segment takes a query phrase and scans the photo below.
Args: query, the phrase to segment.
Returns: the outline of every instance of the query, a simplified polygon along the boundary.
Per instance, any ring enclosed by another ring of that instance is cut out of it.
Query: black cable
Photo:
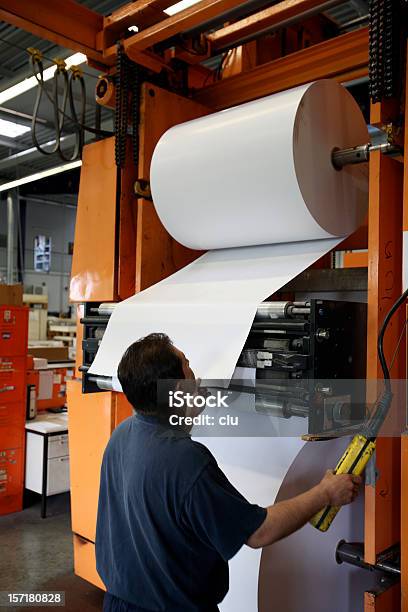
[[[85,120],[86,104],[86,92],[85,83],[82,75],[78,72],[71,72],[69,78],[68,92],[69,94],[69,101],[71,116],[76,124],[76,131],[77,135],[76,140],[76,145],[70,157],[65,161],[71,161],[81,156],[84,142],[84,129],[82,126]],[[80,98],[80,121],[78,118],[73,95],[73,87],[75,82],[79,82],[81,95]]]
[[[379,334],[377,343],[377,347],[378,357],[380,362],[384,377],[385,382],[388,389],[391,390],[390,381],[390,375],[384,352],[383,344],[385,332],[388,326],[390,321],[394,314],[399,308],[408,298],[408,289],[406,289],[402,295],[398,298],[386,315],[382,324]]]
[[[81,129],[99,136],[106,137],[113,136],[115,133],[107,130],[102,130],[85,125],[82,123],[77,121],[71,116],[66,113],[64,109],[57,107],[58,113],[73,124],[78,126]],[[45,93],[49,101],[54,105],[54,99],[52,98],[44,84],[43,80],[39,81],[39,86],[42,87],[42,93]],[[36,77],[38,82],[37,74],[33,66],[33,73]],[[38,59],[33,61],[38,64]]]
[[[383,424],[388,412],[393,396],[388,365],[385,357],[383,344],[384,340],[384,336],[388,326],[394,314],[399,308],[408,298],[408,288],[395,302],[385,317],[378,336],[377,347],[378,356],[383,373],[385,388],[376,403],[374,413],[366,425],[365,430],[365,436],[370,440],[374,440],[377,436]]]
[[[42,61],[31,57],[31,62],[33,70],[33,74],[37,80],[38,86],[35,103],[34,104],[32,119],[31,132],[33,143],[37,150],[44,155],[51,155],[55,153],[59,150],[60,142],[59,115],[53,100],[54,119],[55,139],[55,144],[50,150],[45,150],[38,141],[36,133],[37,122],[37,118],[43,92],[44,92],[43,69]]]

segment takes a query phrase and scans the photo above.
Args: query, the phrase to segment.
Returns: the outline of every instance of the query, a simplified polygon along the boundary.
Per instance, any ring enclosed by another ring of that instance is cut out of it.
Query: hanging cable
[[[59,148],[59,118],[55,114],[55,105],[53,105],[54,115],[55,145],[50,149],[45,150],[38,141],[36,132],[38,112],[44,90],[43,71],[43,67],[41,55],[33,52],[30,59],[33,71],[33,74],[37,80],[38,85],[32,118],[31,132],[33,143],[39,152],[45,155],[51,155],[57,152]]]
[[[85,121],[86,105],[86,89],[84,80],[82,70],[75,66],[72,66],[69,81],[69,100],[71,115],[78,128],[80,149],[82,149],[84,138],[84,130],[83,126]],[[81,95],[80,110],[80,119],[78,117],[74,101],[74,94],[73,94],[75,82],[79,83]]]
[[[89,127],[84,124],[86,108],[86,90],[82,70],[75,66],[71,66],[69,77],[63,60],[56,60],[57,68],[53,77],[53,96],[49,93],[44,83],[42,57],[40,52],[35,49],[29,49],[30,59],[33,72],[38,84],[38,88],[34,107],[32,125],[32,136],[34,145],[43,155],[50,155],[57,152],[64,161],[73,161],[80,157],[84,140],[84,130],[103,136],[111,136],[112,132]],[[36,132],[38,112],[43,94],[47,97],[53,107],[55,143],[51,149],[44,149],[38,141]],[[64,128],[65,120],[74,128],[75,142],[72,153],[68,155],[61,149],[61,136]],[[80,90],[79,117],[75,106],[73,89],[75,81],[79,83]],[[58,88],[62,80],[62,97],[60,96]],[[69,100],[70,115],[67,112],[67,104]]]

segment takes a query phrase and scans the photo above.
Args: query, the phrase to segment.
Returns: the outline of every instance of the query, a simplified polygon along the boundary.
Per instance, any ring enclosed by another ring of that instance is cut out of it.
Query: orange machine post
[[[403,164],[374,152],[370,159],[369,210],[368,279],[367,378],[374,380],[382,378],[382,372],[377,359],[377,338],[383,320],[388,310],[401,293],[402,259],[402,184]],[[377,440],[376,460],[378,475],[377,482],[366,485],[365,500],[365,558],[368,563],[375,564],[378,553],[399,542],[400,534],[400,439],[387,437]],[[401,328],[401,317],[399,312],[390,325],[385,338],[385,346],[386,356],[389,361],[397,343]],[[390,376],[397,378],[404,378],[404,359],[402,354],[395,364]]]
[[[405,412],[405,422],[406,430],[401,440],[401,590],[402,612],[408,612],[408,402]],[[404,160],[403,199],[403,253],[404,257],[403,266],[403,279],[404,291],[408,286],[408,163]],[[405,100],[405,121],[404,144],[404,151],[408,152],[408,97],[407,93],[408,81],[408,61],[406,65],[405,86],[406,95]],[[408,305],[405,314],[405,319],[408,320]],[[406,369],[405,378],[408,378]],[[407,350],[408,348],[408,339],[407,341]]]

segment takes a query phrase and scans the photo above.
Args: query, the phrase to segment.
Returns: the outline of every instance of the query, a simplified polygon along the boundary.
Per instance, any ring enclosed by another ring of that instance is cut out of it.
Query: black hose
[[[384,421],[387,415],[393,396],[388,365],[385,357],[383,344],[384,340],[384,336],[388,326],[394,314],[399,308],[408,298],[408,288],[396,301],[386,315],[383,322],[378,336],[377,347],[378,356],[383,373],[385,389],[377,400],[374,412],[372,416],[366,425],[365,434],[370,440],[374,440],[377,436]]]
[[[389,391],[391,391],[390,376],[389,369],[385,358],[383,346],[383,342],[385,333],[391,319],[395,313],[399,308],[408,298],[408,289],[406,289],[402,295],[398,298],[386,315],[383,322],[378,336],[377,347],[378,356],[381,366],[386,386]]]

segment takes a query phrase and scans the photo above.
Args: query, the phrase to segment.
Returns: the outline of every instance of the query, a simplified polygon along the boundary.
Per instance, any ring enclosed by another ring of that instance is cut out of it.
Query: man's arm
[[[329,470],[319,484],[302,494],[288,500],[279,502],[267,508],[267,515],[264,522],[247,540],[247,545],[253,548],[260,548],[271,544],[295,532],[308,522],[314,515],[326,505],[341,506],[352,502],[358,493],[358,488],[361,482],[361,477],[346,474],[340,475],[335,475]]]

